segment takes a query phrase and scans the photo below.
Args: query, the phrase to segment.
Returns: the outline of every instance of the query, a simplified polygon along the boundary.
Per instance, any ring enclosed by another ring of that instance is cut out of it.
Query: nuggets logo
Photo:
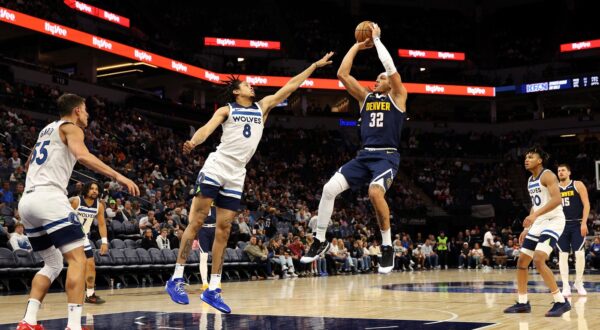
[[[561,197],[570,197],[574,196],[574,191],[564,191],[566,192],[561,192]]]

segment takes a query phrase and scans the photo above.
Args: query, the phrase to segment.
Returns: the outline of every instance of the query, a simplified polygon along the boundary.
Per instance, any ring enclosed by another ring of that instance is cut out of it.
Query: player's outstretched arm
[[[290,79],[287,83],[274,94],[267,96],[260,101],[259,104],[263,110],[263,115],[266,117],[272,108],[276,106],[291,95],[295,91],[299,88],[302,83],[318,68],[331,64],[330,58],[333,56],[334,52],[329,52],[322,58],[316,62],[312,63],[309,67],[299,74]]]
[[[68,124],[60,126],[60,132],[62,136],[64,136],[66,143],[70,151],[76,158],[78,162],[90,169],[111,178],[115,178],[117,182],[127,187],[129,193],[135,196],[139,196],[139,187],[132,181],[111,168],[95,156],[89,152],[84,142],[84,134],[82,129],[77,126]]]
[[[229,113],[229,109],[228,106],[223,106],[218,109],[213,115],[211,119],[203,126],[198,129],[194,134],[192,138],[184,143],[183,148],[184,154],[188,154],[197,146],[203,143],[214,131],[214,130],[226,120]]]
[[[344,57],[340,66],[337,73],[337,76],[344,86],[349,93],[351,95],[360,103],[362,103],[366,97],[369,92],[362,86],[359,83],[350,73],[353,63],[354,58],[355,58],[358,51],[374,47],[370,39],[367,39],[362,42],[355,43],[349,50]]]
[[[372,28],[372,34],[373,42],[377,51],[378,56],[386,71],[386,73],[390,82],[391,90],[390,94],[394,99],[395,102],[405,104],[407,96],[407,91],[402,82],[400,75],[397,71],[392,58],[389,52],[381,41],[381,30],[377,24],[373,23]]]

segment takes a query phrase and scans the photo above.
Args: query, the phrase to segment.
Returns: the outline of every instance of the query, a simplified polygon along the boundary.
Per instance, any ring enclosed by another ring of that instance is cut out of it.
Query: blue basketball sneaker
[[[174,278],[176,279],[171,279],[166,282],[165,289],[170,296],[173,302],[180,304],[189,304],[189,299],[184,287],[187,283],[186,284],[183,278]]]
[[[544,315],[547,317],[559,317],[563,314],[571,310],[571,306],[568,300],[564,300],[566,301],[563,303],[554,302],[552,308]]]
[[[509,307],[504,310],[504,313],[530,313],[531,311],[531,307],[529,302],[525,303],[518,303],[518,302],[512,306]]]
[[[214,290],[205,290],[201,295],[201,300],[220,311],[224,313],[231,313],[231,309],[224,302],[221,296],[221,290],[222,289],[218,288]]]

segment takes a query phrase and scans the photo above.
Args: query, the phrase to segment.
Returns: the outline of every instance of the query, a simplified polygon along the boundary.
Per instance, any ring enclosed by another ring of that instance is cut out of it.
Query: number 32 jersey
[[[399,149],[400,145],[401,133],[404,121],[406,117],[406,113],[396,105],[389,95],[374,93],[369,93],[366,97],[361,108],[361,136],[363,147],[370,148],[390,148]]]
[[[52,122],[48,125],[39,133],[37,141],[33,148],[30,162],[26,178],[26,183],[25,192],[40,186],[53,186],[59,189],[66,195],[67,191],[66,189],[74,167],[77,161],[76,157],[72,154],[65,143],[61,140],[59,129],[64,124],[73,124],[67,121],[60,120]]]
[[[529,192],[532,202],[533,211],[536,211],[541,208],[545,206],[551,199],[550,194],[547,187],[543,186],[541,182],[541,177],[545,172],[551,170],[543,169],[537,178],[531,176],[528,181],[528,188]],[[548,212],[541,216],[541,218],[552,218],[558,215],[563,216],[563,210],[562,205],[559,204],[556,208]]]
[[[217,153],[224,155],[237,161],[244,164],[248,163],[254,154],[261,139],[264,126],[264,121],[262,109],[256,102],[248,107],[244,107],[234,102],[228,104],[230,111],[228,117],[222,125],[222,131],[221,141],[217,149]]]

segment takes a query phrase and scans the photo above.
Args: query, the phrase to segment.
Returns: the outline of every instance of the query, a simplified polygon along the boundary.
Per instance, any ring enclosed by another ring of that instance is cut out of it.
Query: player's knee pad
[[[323,188],[323,192],[322,196],[327,199],[335,199],[335,197],[344,191],[349,188],[347,181],[344,176],[340,173],[335,173],[333,177],[325,184]]]
[[[63,257],[59,250],[53,247],[50,248],[45,250],[39,251],[40,256],[44,261],[44,266],[39,272],[38,270],[38,274],[48,277],[52,283],[59,275],[62,270],[63,266]]]
[[[580,251],[576,251],[575,254],[576,260],[585,260],[585,252],[581,250]]]

